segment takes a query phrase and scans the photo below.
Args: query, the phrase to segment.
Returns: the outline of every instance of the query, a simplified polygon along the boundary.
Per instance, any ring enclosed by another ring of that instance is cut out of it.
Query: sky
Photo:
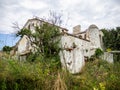
[[[15,34],[0,34],[0,49],[1,51],[3,47],[6,46],[10,46],[11,47],[15,45],[17,43],[15,42],[19,42],[17,41],[21,38],[20,37],[16,37]]]
[[[19,27],[22,28],[27,21],[27,20],[32,18],[34,17],[45,18],[43,19],[48,18],[49,14],[50,11],[55,12],[61,15],[63,21],[61,26],[68,29],[71,34],[72,32],[72,28],[77,25],[81,25],[81,31],[83,31],[87,29],[91,24],[93,24],[97,25],[99,29],[105,28],[108,29],[114,28],[118,26],[120,26],[120,0],[0,0],[0,49],[2,49],[2,47],[6,45],[11,46],[15,45],[15,43],[20,39],[15,37],[14,38],[15,33],[19,30],[13,28],[13,23],[18,23]]]
[[[81,25],[81,31],[83,31],[89,27],[89,25],[94,24],[96,24],[100,29],[103,28],[114,28],[118,26],[120,26],[120,0],[0,0],[0,33],[8,34],[12,33],[16,33],[17,31],[16,29],[12,28],[13,24],[13,23],[17,22],[21,29],[27,20],[34,17],[47,18],[48,16],[49,11],[53,11],[57,13],[62,13],[62,17],[63,21],[62,27],[69,29],[69,32],[72,32],[72,28],[77,25]]]

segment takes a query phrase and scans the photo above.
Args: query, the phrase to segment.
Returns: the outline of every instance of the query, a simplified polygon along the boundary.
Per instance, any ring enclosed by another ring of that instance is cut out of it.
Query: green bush
[[[2,50],[3,51],[7,53],[9,53],[12,49],[12,47],[8,46],[4,46]]]
[[[103,51],[99,48],[97,48],[95,52],[95,55],[98,59],[103,53]]]
[[[119,84],[120,86],[120,76],[119,78],[120,72],[120,63],[111,64],[105,61],[97,59],[91,62],[87,62],[83,68],[82,72],[80,74],[74,75],[73,75],[68,72],[69,71],[61,70],[61,68],[57,66],[58,64],[55,59],[57,58],[52,58],[49,60],[42,60],[45,61],[50,61],[49,63],[43,62],[40,60],[41,58],[41,56],[36,58],[39,60],[37,60],[34,62],[20,62],[16,60],[6,59],[0,60],[0,90],[57,90],[55,89],[64,90],[96,90],[94,89],[103,90],[118,90],[120,89]]]

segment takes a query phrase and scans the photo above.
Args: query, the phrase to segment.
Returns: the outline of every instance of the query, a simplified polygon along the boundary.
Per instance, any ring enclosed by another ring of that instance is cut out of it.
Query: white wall
[[[92,48],[101,48],[100,40],[99,33],[99,29],[95,28],[91,28],[90,30],[89,28],[89,35]]]
[[[74,73],[79,73],[84,65],[85,63],[84,58],[84,54],[88,55],[85,53],[84,52],[89,44],[89,42],[75,37],[71,36],[65,34],[65,36],[64,34],[61,38],[61,45],[62,49],[63,49],[60,53],[61,62],[64,68],[66,67],[70,72],[76,74]],[[72,47],[74,46],[73,43],[77,46],[74,48]],[[66,49],[71,49],[70,51]]]
[[[89,28],[86,33],[87,39],[90,39],[90,42],[86,40],[81,39],[68,34],[65,34],[61,36],[61,40],[60,47],[63,49],[60,52],[60,56],[61,62],[64,68],[67,68],[70,72],[76,74],[74,73],[79,73],[84,65],[85,64],[84,57],[85,56],[89,57],[94,54],[94,53],[96,49],[97,48],[101,48],[100,40],[99,35],[99,29],[97,28]],[[28,43],[27,37],[25,35],[20,42],[18,46],[18,53],[21,53],[25,51],[27,47]],[[30,29],[31,29],[33,33],[35,28],[35,24],[36,25],[40,26],[41,24],[42,23],[38,20],[29,20],[31,21],[27,22],[24,28],[28,28],[29,24],[30,25]],[[84,34],[82,34],[83,39],[84,37],[85,32]],[[62,31],[62,29],[59,30]],[[76,47],[73,46],[75,45]]]
[[[30,42],[27,36],[24,35],[20,41],[19,41],[18,45],[18,49],[17,53],[20,55],[26,51],[30,50],[31,48]]]
[[[104,52],[104,56],[103,54],[102,59],[108,61],[109,63],[113,63],[113,54],[109,52]]]

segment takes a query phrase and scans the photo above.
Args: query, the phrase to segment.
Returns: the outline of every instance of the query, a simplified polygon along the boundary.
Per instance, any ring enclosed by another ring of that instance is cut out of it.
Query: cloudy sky
[[[34,18],[32,17],[37,16],[41,18],[45,18],[47,17],[50,10],[55,12],[59,12],[62,13],[64,21],[62,26],[69,29],[71,33],[72,31],[72,27],[80,24],[83,31],[88,28],[89,25],[91,24],[95,24],[100,28],[113,28],[119,26],[120,26],[120,0],[0,0],[0,33],[15,33],[16,31],[16,30],[12,28],[14,22],[18,22],[19,26],[22,27],[29,18]]]

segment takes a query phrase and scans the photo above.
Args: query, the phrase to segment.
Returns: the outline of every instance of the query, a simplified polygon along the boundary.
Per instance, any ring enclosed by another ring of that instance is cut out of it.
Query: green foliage
[[[102,31],[104,34],[103,41],[105,48],[106,49],[111,48],[109,49],[116,50],[120,50],[120,46],[119,48],[120,44],[120,27],[116,27],[116,29],[102,29]]]
[[[120,50],[120,27],[116,27],[116,29],[102,29],[102,31],[104,34],[103,41],[105,48],[105,50],[109,50],[107,49],[114,50]],[[118,53],[119,54],[114,54],[114,60],[115,62],[118,61],[120,62],[120,54]]]
[[[17,32],[16,36],[24,37],[23,36],[25,35],[30,36],[31,35],[31,31],[27,29],[21,29],[21,30]]]
[[[40,60],[43,57],[39,56],[38,59],[40,61],[36,61],[32,63],[26,62],[20,62],[16,60],[6,59],[0,60],[0,90],[57,90],[94,90],[92,89],[97,90],[95,89],[102,90],[118,90],[120,89],[119,84],[120,86],[120,76],[119,78],[120,72],[120,63],[111,64],[105,61],[101,60],[95,60],[92,62],[87,62],[85,66],[82,70],[80,74],[74,75],[73,75],[66,71],[62,70],[58,67],[56,67],[58,63],[54,63],[55,60],[52,58],[49,60],[43,60],[44,61],[51,61],[51,63],[45,63]]]
[[[37,54],[39,53],[35,53],[33,54],[32,52],[28,54],[26,60],[29,62],[33,62],[37,60],[38,62],[38,59],[37,59],[40,55]],[[40,59],[41,61],[41,58]]]
[[[103,51],[99,48],[97,48],[95,52],[95,55],[98,59],[103,53]]]
[[[34,54],[36,58],[36,55],[40,56],[39,55],[39,54],[43,55],[44,58],[46,58],[58,56],[59,51],[60,49],[58,43],[59,45],[59,40],[58,36],[60,35],[59,28],[56,26],[52,24],[47,23],[43,23],[40,27],[36,26],[35,28],[35,32],[30,31],[32,30],[27,29],[23,29],[16,34],[19,35],[22,37],[25,35],[28,36],[29,40],[30,40],[31,46],[33,46],[34,49],[35,47],[35,51],[36,53]]]
[[[49,65],[38,62],[31,63],[27,62],[21,62],[14,60],[8,60],[4,59],[6,60],[0,60],[0,90],[20,90],[18,89],[23,90],[35,90],[33,89],[41,90],[49,90],[51,89],[53,85],[52,84],[53,81],[56,76],[53,75],[56,73],[58,72],[53,72],[57,69],[55,67],[51,67],[51,70],[49,66]],[[47,89],[46,85],[47,86],[48,86],[49,89]],[[52,72],[54,73],[51,73]]]
[[[83,71],[80,76],[79,78],[81,81],[81,89],[88,89],[86,90],[91,89],[91,90],[93,89],[98,90],[96,89],[101,90],[118,90],[120,89],[119,87],[120,81],[117,80],[120,80],[119,76],[120,72],[119,72],[120,70],[118,65],[120,64],[120,63],[114,64],[114,65],[102,60],[96,60],[92,62],[87,62],[85,67],[84,67],[82,71]]]
[[[92,55],[88,60],[88,61],[92,61],[96,60],[96,56],[94,55]]]
[[[2,50],[3,51],[9,53],[12,49],[12,47],[8,46],[4,46]]]
[[[89,61],[93,61],[99,58],[100,60],[100,56],[104,54],[104,52],[99,48],[98,48],[95,50],[95,54],[91,56],[88,60]]]

